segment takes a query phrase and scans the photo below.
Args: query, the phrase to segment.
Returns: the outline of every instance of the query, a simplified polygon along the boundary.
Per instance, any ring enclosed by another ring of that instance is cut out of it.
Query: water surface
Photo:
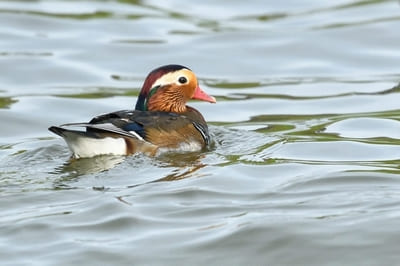
[[[323,1],[204,1],[195,4],[183,1],[122,1],[0,1],[0,154],[0,259],[3,265],[131,265],[139,264],[182,265],[395,265],[398,261],[398,221],[400,217],[400,141],[400,49],[400,7],[398,2],[387,0],[363,1],[341,0],[328,3]],[[48,126],[72,122],[84,122],[96,115],[117,110],[133,108],[144,78],[151,69],[167,63],[178,63],[190,67],[198,75],[202,88],[217,98],[218,104],[191,102],[209,122],[215,145],[209,151],[185,155],[169,155],[158,158],[101,156],[95,158],[69,161],[70,153],[63,140],[47,131]]]

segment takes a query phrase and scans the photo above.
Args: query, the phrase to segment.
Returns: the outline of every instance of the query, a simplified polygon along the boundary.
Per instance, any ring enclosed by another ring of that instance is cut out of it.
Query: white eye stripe
[[[157,86],[161,86],[169,84],[175,84],[180,85],[189,83],[190,79],[185,75],[181,73],[177,72],[171,72],[173,73],[168,73],[162,76],[153,83],[151,87],[153,88]],[[182,77],[186,79],[186,83],[182,83],[178,80]]]

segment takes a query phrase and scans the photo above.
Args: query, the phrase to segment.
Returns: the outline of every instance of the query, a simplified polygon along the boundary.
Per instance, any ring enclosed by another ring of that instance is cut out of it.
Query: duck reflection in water
[[[69,187],[68,183],[72,182],[86,175],[95,175],[106,171],[110,171],[114,168],[119,165],[124,169],[137,169],[145,165],[146,169],[143,174],[139,170],[138,172],[132,171],[132,181],[144,179],[134,175],[144,175],[146,181],[138,184],[130,185],[127,187],[133,187],[147,183],[166,181],[172,181],[200,175],[195,173],[207,165],[201,161],[205,157],[205,153],[190,153],[186,154],[170,153],[155,158],[151,158],[140,154],[132,156],[116,156],[104,155],[91,158],[83,158],[79,160],[72,158],[61,166],[57,168],[51,173],[61,176],[56,183],[56,187]],[[159,170],[151,171],[155,166]],[[150,176],[149,172],[154,172],[154,176]],[[127,171],[121,171],[126,175]]]

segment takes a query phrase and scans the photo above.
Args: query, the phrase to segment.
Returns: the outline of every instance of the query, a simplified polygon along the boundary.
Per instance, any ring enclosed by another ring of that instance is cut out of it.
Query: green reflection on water
[[[270,13],[266,14],[256,15],[240,16],[236,17],[232,20],[256,20],[264,22],[273,20],[286,18],[288,15],[289,14],[281,13]]]
[[[236,83],[220,82],[205,81],[204,83],[208,86],[210,87],[226,89],[238,89],[251,88],[258,87],[262,86],[262,83],[258,82],[240,82]]]
[[[345,9],[350,8],[363,6],[368,5],[380,3],[388,2],[388,0],[362,0],[364,1],[359,1],[352,3],[340,5],[335,8],[338,9]]]
[[[350,23],[335,23],[322,26],[318,27],[313,27],[313,29],[318,30],[327,29],[331,29],[345,27],[359,26],[371,24],[375,24],[383,22],[398,21],[400,20],[400,16],[394,16],[390,17],[377,19],[366,20],[358,21]]]
[[[141,1],[139,0],[118,0],[118,2],[123,3],[131,4],[136,5],[140,5],[141,3]]]
[[[287,131],[295,129],[295,127],[294,125],[286,124],[269,124],[268,127],[265,127],[257,129],[254,131],[261,133],[265,133],[278,132]]]
[[[137,89],[128,89],[128,90],[116,88],[98,88],[100,89],[90,92],[71,94],[60,94],[52,95],[56,97],[66,98],[87,99],[95,99],[108,98],[118,96],[133,96],[137,97],[139,94],[139,90]]]
[[[110,12],[101,11],[97,11],[93,13],[70,14],[64,13],[52,13],[33,11],[9,10],[4,9],[2,9],[4,10],[0,10],[0,13],[12,13],[36,15],[51,17],[60,18],[67,18],[83,20],[87,19],[98,18],[108,18],[114,15]]]
[[[18,100],[8,97],[0,97],[0,108],[6,109],[4,108],[10,108],[11,105],[17,102],[18,102]]]
[[[89,93],[71,94],[59,95],[55,95],[56,97],[67,98],[88,99],[94,99],[105,98],[109,98],[117,95],[115,93],[101,92],[91,92],[93,93]]]
[[[132,39],[128,39],[124,40],[120,40],[112,41],[116,43],[133,44],[162,44],[167,42],[166,40],[156,39],[153,40],[149,39],[145,39],[139,40],[141,39],[136,40]]]

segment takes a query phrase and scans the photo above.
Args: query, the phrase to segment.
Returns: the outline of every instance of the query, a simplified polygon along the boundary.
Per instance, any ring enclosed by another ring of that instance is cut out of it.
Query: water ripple
[[[71,265],[130,265],[134,264],[231,265],[259,264],[286,265],[398,265],[398,242],[400,154],[399,145],[399,35],[395,29],[399,27],[398,2],[389,0],[291,1],[218,1],[206,0],[196,3],[178,0],[43,1],[0,1],[0,18],[0,115],[2,123],[0,134],[0,260],[5,265]],[[217,97],[218,103],[190,102],[207,119],[214,143],[208,151],[188,154],[169,154],[156,158],[141,156],[102,156],[81,160],[71,160],[68,148],[62,140],[46,130],[50,125],[86,121],[95,115],[133,107],[146,74],[155,67],[167,63],[184,64],[194,70],[203,89]]]

